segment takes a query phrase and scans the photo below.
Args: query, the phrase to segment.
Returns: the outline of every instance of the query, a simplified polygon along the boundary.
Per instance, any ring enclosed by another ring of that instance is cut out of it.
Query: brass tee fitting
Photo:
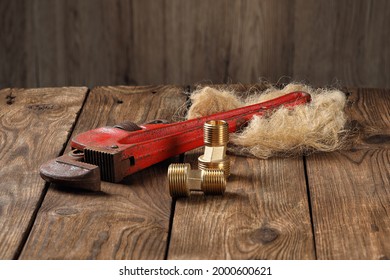
[[[198,168],[202,170],[218,169],[223,171],[226,178],[230,176],[230,159],[226,156],[227,144],[229,140],[229,131],[228,122],[221,120],[213,120],[205,122],[204,127],[204,139],[205,147],[204,154],[198,158]]]
[[[169,192],[172,197],[185,197],[189,196],[191,191],[202,191],[206,194],[220,195],[224,193],[226,188],[226,179],[222,170],[191,170],[190,164],[186,163],[177,163],[175,164],[171,164],[168,168],[168,176]]]

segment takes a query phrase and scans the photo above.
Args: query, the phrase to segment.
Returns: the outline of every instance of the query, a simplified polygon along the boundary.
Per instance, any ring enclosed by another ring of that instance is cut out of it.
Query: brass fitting
[[[224,173],[226,178],[228,178],[230,174],[230,159],[226,156],[227,144],[229,140],[229,131],[228,122],[221,120],[213,120],[205,122],[204,127],[204,139],[205,147],[204,154],[198,158],[198,168],[202,170],[208,170],[213,169],[222,170]]]
[[[172,197],[186,197],[190,196],[191,191],[202,191],[206,194],[220,195],[224,193],[226,188],[226,179],[222,170],[191,170],[190,164],[186,163],[177,163],[175,164],[171,164],[168,168],[168,176],[169,192]]]

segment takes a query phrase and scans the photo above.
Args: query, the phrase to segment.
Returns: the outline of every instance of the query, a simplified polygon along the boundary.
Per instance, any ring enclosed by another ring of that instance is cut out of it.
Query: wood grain
[[[293,75],[294,49],[294,1],[283,0],[281,1],[235,1],[230,8],[234,11],[230,20],[232,27],[229,50],[227,69],[228,80],[234,83],[255,83],[264,79],[273,83],[289,81]]]
[[[36,73],[35,52],[37,51],[34,45],[34,30],[32,7],[32,1],[19,0],[11,1],[0,1],[0,43],[0,88],[11,87],[23,87],[32,86],[37,87],[39,83]]]
[[[356,131],[352,148],[355,149],[373,149],[390,148],[390,128],[389,124],[390,116],[390,101],[388,97],[389,90],[381,89],[355,89],[348,89],[348,94],[346,110],[345,110],[351,124],[350,125],[353,130]]]
[[[33,10],[34,20],[39,31],[35,36],[37,51],[37,63],[39,70],[39,78],[41,85],[50,85],[54,84],[61,85],[84,85],[88,86],[130,84],[135,84],[132,80],[132,68],[133,60],[137,58],[132,56],[131,48],[133,43],[132,36],[133,31],[131,21],[132,15],[130,6],[131,1],[119,1],[92,0],[80,1],[75,0],[65,1],[57,1],[43,0],[41,1],[33,1]]]
[[[389,91],[381,90],[366,90],[351,90],[349,114],[352,118],[361,125],[363,133],[359,145],[351,150],[328,154],[316,154],[307,158],[307,173],[311,196],[317,255],[319,259],[388,259],[390,255],[390,243],[388,238],[390,231],[390,201],[389,182],[390,174],[389,147],[390,117],[388,108],[390,104]],[[365,132],[375,130],[376,134],[365,134]]]
[[[0,179],[0,259],[11,259],[17,257],[31,228],[37,210],[45,193],[45,182],[40,178],[38,169],[41,164],[58,155],[63,148],[69,136],[77,115],[80,110],[87,92],[87,88],[44,88],[40,89],[5,89],[0,91]]]
[[[37,61],[40,71],[39,75],[43,85],[52,83],[65,84],[84,84],[89,86],[125,84],[187,84],[191,81],[223,81],[226,73],[225,67],[228,51],[221,50],[222,46],[228,44],[231,12],[226,1],[214,1],[212,5],[207,1],[200,1],[196,3],[179,1],[143,1],[117,0],[113,1],[97,0],[74,1],[45,1],[34,1],[34,17],[41,31],[37,35],[37,44],[40,50],[47,50],[44,52],[38,51]],[[210,56],[213,57],[214,63],[210,63]],[[220,29],[228,31],[220,33]]]
[[[169,161],[167,161],[132,175],[119,184],[103,182],[102,187],[102,192],[96,193],[72,191],[51,186],[39,211],[30,236],[21,255],[21,259],[163,259],[166,251],[171,207],[171,201],[166,182],[166,173]],[[185,96],[182,88],[171,86],[150,87],[101,87],[93,89],[89,96],[78,122],[73,135],[90,129],[107,125],[114,125],[127,119],[140,123],[159,118],[169,119],[185,101]]]
[[[189,198],[176,200],[170,245],[168,255],[168,259],[315,259],[314,245],[307,194],[303,161],[299,158],[260,160],[235,156],[231,156],[231,166],[232,174],[228,181],[227,190],[224,196],[214,196],[194,195]],[[190,153],[186,153],[185,162],[190,162],[193,168],[197,168],[197,158],[202,152],[201,148]],[[264,85],[246,87],[241,85],[235,87],[235,90],[262,89]]]
[[[316,86],[340,86],[338,85],[361,87],[390,87],[390,81],[386,78],[390,63],[390,51],[388,47],[390,40],[388,27],[390,26],[390,2],[385,0],[373,1],[357,1],[349,0],[339,1],[335,0],[329,1],[314,1],[296,0],[295,11],[295,25],[294,40],[295,44],[294,67],[294,79],[308,82]]]
[[[227,1],[219,0],[180,1],[126,0],[69,0],[65,1],[37,0],[3,0],[0,5],[0,86],[22,86],[26,87],[84,85],[89,87],[103,85],[121,85],[219,83],[255,83],[264,78],[273,83],[280,81],[285,82],[291,80],[302,81],[318,86],[390,87],[390,81],[387,77],[390,61],[389,37],[390,15],[389,1],[383,0],[306,1],[302,0]]]

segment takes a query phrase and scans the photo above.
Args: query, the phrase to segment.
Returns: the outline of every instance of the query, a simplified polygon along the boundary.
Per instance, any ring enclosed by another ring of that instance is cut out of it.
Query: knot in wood
[[[265,244],[272,242],[279,237],[279,232],[275,229],[274,229],[267,227],[262,227],[258,229],[257,229],[252,233],[251,238],[254,242],[258,243]]]
[[[37,112],[49,110],[53,110],[55,107],[55,105],[51,104],[31,104],[27,106],[27,108],[33,111],[37,111]]]

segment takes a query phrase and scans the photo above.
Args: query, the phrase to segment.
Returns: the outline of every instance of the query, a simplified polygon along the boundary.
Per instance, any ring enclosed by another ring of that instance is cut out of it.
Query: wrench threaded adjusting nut
[[[198,168],[202,170],[218,169],[223,171],[226,178],[230,176],[230,159],[226,156],[227,144],[229,140],[229,127],[227,122],[222,120],[213,120],[205,122],[204,127],[204,136],[205,150],[203,155],[198,158]]]
[[[180,163],[176,164],[171,164],[168,169],[168,182],[170,195],[173,197],[188,197],[192,191],[202,191],[206,194],[218,195],[224,193],[226,188],[226,179],[222,170],[191,170],[190,164],[186,163]]]

